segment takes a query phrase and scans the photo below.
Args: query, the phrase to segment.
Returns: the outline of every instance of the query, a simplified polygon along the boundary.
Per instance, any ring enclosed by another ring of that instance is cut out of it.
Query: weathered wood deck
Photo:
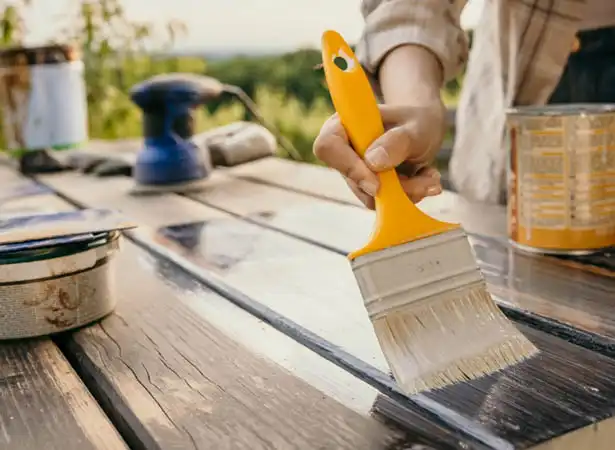
[[[362,208],[336,174],[324,168],[270,158],[228,169],[216,169],[204,191],[188,195],[165,194],[135,197],[127,194],[133,180],[124,176],[103,177],[73,172],[37,177],[57,194],[42,194],[0,205],[0,213],[9,209],[108,207],[122,210],[141,225],[128,233],[116,265],[119,302],[116,312],[96,325],[48,339],[0,344],[0,397],[10,406],[0,409],[0,449],[74,448],[209,449],[403,449],[421,444],[434,449],[611,449],[615,438],[615,307],[615,279],[611,258],[592,266],[516,253],[506,243],[504,210],[469,203],[450,191],[421,203],[422,208],[437,217],[464,223],[495,298],[508,315],[542,351],[538,357],[503,373],[429,394],[407,398],[396,389],[363,307],[361,297],[344,254],[362,243],[371,229],[373,214]],[[0,167],[0,184],[21,178],[9,168]]]

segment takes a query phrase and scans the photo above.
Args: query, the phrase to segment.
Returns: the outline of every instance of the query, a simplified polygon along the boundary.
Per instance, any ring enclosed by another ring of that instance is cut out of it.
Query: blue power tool
[[[194,111],[209,100],[218,97],[224,89],[223,85],[215,79],[198,75],[174,73],[155,76],[134,86],[131,91],[131,99],[143,112],[144,149],[138,154],[133,174],[138,185],[162,186],[195,181],[208,177],[208,169],[200,151],[190,139],[194,133]]]

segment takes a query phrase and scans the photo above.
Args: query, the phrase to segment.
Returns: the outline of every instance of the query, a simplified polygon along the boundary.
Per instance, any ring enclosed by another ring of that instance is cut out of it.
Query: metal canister
[[[120,232],[115,231],[83,242],[33,250],[26,250],[0,255],[0,340],[25,338],[48,335],[84,326],[109,314],[114,310],[117,301],[114,290],[112,261],[119,247]]]
[[[508,177],[508,229],[510,242],[521,249],[543,253],[566,254],[583,254],[592,253],[615,245],[615,105],[597,104],[572,104],[537,107],[519,107],[508,111],[508,136],[510,144],[510,155]]]
[[[16,155],[32,150],[51,149],[59,150],[77,146],[87,141],[87,103],[84,76],[84,66],[76,49],[68,45],[52,45],[40,47],[15,47],[0,51],[0,105],[2,112],[4,147]]]

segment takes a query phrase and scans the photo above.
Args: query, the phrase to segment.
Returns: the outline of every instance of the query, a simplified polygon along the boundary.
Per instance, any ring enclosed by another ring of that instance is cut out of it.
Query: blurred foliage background
[[[60,43],[74,42],[80,47],[86,68],[85,75],[88,99],[89,129],[91,139],[111,139],[137,137],[141,135],[140,110],[129,100],[128,91],[133,85],[156,74],[170,72],[186,72],[209,75],[226,83],[241,87],[258,105],[264,117],[292,142],[306,161],[314,161],[311,152],[312,143],[325,119],[332,113],[332,107],[325,85],[322,71],[315,68],[321,61],[319,49],[298,49],[291,53],[269,56],[239,56],[210,61],[198,56],[175,56],[169,51],[177,39],[187,32],[185,26],[177,20],[170,20],[161,26],[127,19],[121,0],[74,0],[54,41]],[[36,8],[37,2],[50,0],[14,0],[8,5],[5,0],[0,0],[0,48],[22,44],[25,32],[23,18],[27,8]],[[207,105],[197,115],[197,132],[235,121],[249,118],[241,105],[223,96],[219,101]],[[449,82],[444,91],[444,99],[453,107],[461,84],[461,79]]]

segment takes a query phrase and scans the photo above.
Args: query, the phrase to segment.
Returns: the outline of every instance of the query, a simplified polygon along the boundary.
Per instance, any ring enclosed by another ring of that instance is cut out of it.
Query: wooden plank
[[[0,342],[0,429],[0,447],[4,450],[30,450],[47,449],[52,450],[127,449],[124,442],[54,343],[49,338]],[[19,212],[32,213],[41,210],[41,204],[48,210],[56,197],[49,195],[39,195],[10,202],[0,205],[0,215]],[[8,183],[13,178],[11,170],[2,169],[0,177],[3,183]]]
[[[560,321],[609,338],[615,338],[615,319],[612,315],[609,299],[609,292],[615,292],[615,281],[544,261],[544,259],[509,251],[508,246],[497,240],[475,237],[473,241],[481,266],[496,295],[507,305]],[[212,178],[211,188],[202,193],[190,194],[191,198],[259,224],[302,238],[343,254],[361,246],[373,225],[373,213],[367,210],[307,196],[275,187],[217,175]],[[448,206],[448,199],[444,198],[441,207],[433,201],[422,206],[425,211],[441,219],[456,221],[454,210]],[[482,224],[491,229],[495,228],[490,222],[489,217],[479,215]],[[467,218],[474,218],[475,214],[467,214]]]
[[[362,206],[361,202],[351,192],[340,175],[323,167],[310,164],[280,162],[277,158],[267,158],[244,164],[224,171],[229,175],[244,178],[248,180],[281,187],[288,190],[301,192],[346,204]]]
[[[0,343],[0,401],[2,405],[0,409],[0,447],[4,450],[90,450],[111,450],[128,449],[117,432],[58,349],[49,339],[38,339],[25,341]]]
[[[283,160],[279,158],[266,158],[261,160],[248,163],[226,170],[219,169],[218,172],[234,177],[262,184],[280,187],[288,191],[292,191],[306,194],[310,196],[345,204],[363,207],[359,200],[350,191],[341,177],[335,172],[320,166]],[[506,228],[506,213],[500,206],[473,203],[450,191],[445,191],[440,196],[427,198],[418,204],[424,211],[442,219],[459,221],[468,232],[501,238],[505,238]]]
[[[435,197],[419,204],[425,212],[443,220],[458,221],[470,232],[479,263],[494,295],[505,305],[531,312],[526,319],[548,331],[561,334],[568,338],[615,356],[615,315],[610,301],[615,291],[615,278],[580,270],[569,262],[521,253],[510,249],[504,238],[505,218],[503,208],[472,204],[449,192],[444,198]],[[350,207],[347,203],[338,203],[350,192],[338,175],[326,169],[271,159],[234,168],[224,175],[238,176],[240,183],[229,182],[228,177],[219,176],[221,188],[191,195],[197,200],[289,234],[298,236],[345,254],[361,246],[370,232],[373,222],[373,213],[363,208]],[[248,194],[255,200],[249,204],[241,199]],[[268,213],[263,218],[254,212],[257,208]],[[292,190],[281,189],[282,184],[295,186]],[[257,173],[260,181],[247,182]],[[538,316],[553,320],[545,323]],[[310,176],[302,174],[304,167]],[[290,172],[290,177],[283,176],[284,172]],[[327,181],[319,183],[320,176]],[[303,180],[312,179],[309,185]],[[322,198],[336,199],[331,202]],[[335,222],[334,228],[327,225]]]
[[[374,223],[374,213],[362,207],[360,208],[344,203],[338,203],[292,191],[228,176],[226,172],[220,171],[213,173],[208,182],[208,188],[201,192],[189,194],[188,197],[229,213],[247,218],[265,226],[269,226],[283,232],[289,232],[345,253],[365,241]],[[458,196],[447,191],[440,196],[426,199],[418,205],[423,211],[441,220],[460,221],[476,232],[482,235],[498,237],[503,217],[485,215],[481,216],[482,220],[478,221],[472,211],[468,211],[458,201]],[[345,185],[340,187],[349,191]]]
[[[345,259],[339,255],[254,225],[229,218],[212,219],[197,223],[169,227],[147,234],[147,224],[155,222],[155,216],[177,197],[170,195],[159,196],[159,207],[137,218],[146,226],[134,237],[144,245],[165,255],[192,275],[225,293],[233,301],[245,307],[263,305],[289,320],[267,319],[288,334],[313,339],[315,335],[335,345],[327,349],[340,365],[358,367],[351,358],[359,358],[367,381],[379,384],[386,366]],[[417,396],[407,400],[402,407],[416,413],[418,405],[432,413],[438,409],[440,417],[449,427],[454,425],[489,448],[531,449],[560,436],[578,440],[581,433],[589,433],[584,442],[594,443],[597,448],[609,448],[592,439],[602,438],[613,431],[609,421],[615,412],[615,380],[612,375],[615,364],[613,360],[527,327],[520,328],[542,351],[540,355],[524,364],[497,375],[424,396]],[[121,189],[126,179],[108,179],[103,183],[91,177],[66,174],[43,177],[47,184],[82,204],[91,205],[89,196],[96,196],[96,201],[119,205],[125,197]],[[192,212],[206,207],[193,203]],[[572,448],[565,442],[558,448]],[[408,426],[413,425],[398,418]]]
[[[472,243],[482,270],[493,294],[505,304],[521,308],[574,327],[567,337],[572,340],[585,338],[579,334],[583,331],[590,332],[594,336],[587,336],[586,342],[579,342],[615,357],[615,315],[613,311],[611,299],[615,298],[615,278],[603,276],[563,265],[557,260],[514,251],[504,242],[474,236]],[[550,327],[548,323],[541,327]]]

